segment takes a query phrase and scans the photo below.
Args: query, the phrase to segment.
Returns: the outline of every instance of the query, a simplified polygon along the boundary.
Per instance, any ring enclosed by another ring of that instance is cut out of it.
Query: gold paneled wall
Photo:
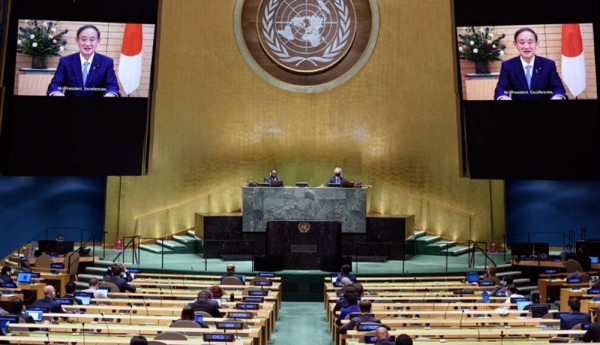
[[[266,82],[247,66],[236,44],[233,23],[234,0],[179,0],[163,1],[160,37],[152,165],[150,176],[109,178],[106,227],[111,237],[132,235],[135,231],[146,237],[156,237],[194,226],[194,212],[223,213],[241,209],[241,182],[261,179],[275,166],[287,185],[306,180],[312,186],[325,183],[336,165],[340,165],[349,179],[373,185],[370,207],[371,212],[394,214],[416,214],[416,225],[452,238],[489,240],[493,234],[498,241],[504,232],[502,183],[459,178],[456,84],[451,5],[449,0],[379,0],[380,32],[374,53],[362,71],[343,85],[325,92],[308,94],[285,91]],[[429,207],[429,211],[423,211],[423,199]]]

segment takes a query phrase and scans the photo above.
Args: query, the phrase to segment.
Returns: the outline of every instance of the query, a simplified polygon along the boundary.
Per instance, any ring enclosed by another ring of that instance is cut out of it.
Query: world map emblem
[[[376,46],[379,30],[379,20],[378,0],[236,0],[234,11],[234,29],[236,42],[243,58],[251,69],[261,78],[274,86],[293,92],[310,93],[326,91],[336,87],[352,79],[366,65]]]
[[[339,62],[348,52],[352,46],[356,34],[357,20],[354,5],[351,0],[262,0],[258,9],[257,30],[260,43],[265,52],[275,63],[288,70],[301,73],[313,73],[329,68]]]

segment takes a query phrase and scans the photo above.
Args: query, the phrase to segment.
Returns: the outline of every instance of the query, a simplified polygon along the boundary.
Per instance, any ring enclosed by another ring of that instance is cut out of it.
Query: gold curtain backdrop
[[[501,181],[473,180],[460,178],[454,35],[450,0],[379,0],[380,31],[375,51],[361,72],[341,86],[325,92],[308,94],[285,91],[266,82],[247,65],[237,46],[234,34],[234,0],[163,0],[159,40],[158,81],[156,90],[151,173],[147,177],[109,177],[106,223],[109,244],[117,237],[138,233],[145,237],[158,237],[193,227],[195,212],[227,213],[241,208],[241,182],[261,180],[274,166],[288,186],[303,180],[314,186],[325,183],[337,164],[343,168],[345,177],[371,185],[370,212],[389,214],[416,214],[416,226],[453,239],[500,240],[504,230],[503,185]]]

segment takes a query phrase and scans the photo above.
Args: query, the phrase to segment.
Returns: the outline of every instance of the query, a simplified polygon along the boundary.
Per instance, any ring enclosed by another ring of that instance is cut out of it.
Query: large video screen
[[[471,178],[496,179],[600,179],[600,116],[598,102],[598,58],[596,52],[599,46],[600,5],[594,0],[576,0],[561,5],[558,11],[539,11],[548,6],[548,2],[539,0],[523,2],[513,0],[484,2],[474,6],[471,0],[454,0],[457,70],[457,96],[460,102],[460,116],[463,162],[462,171]]]
[[[0,173],[7,175],[141,175],[147,172],[152,120],[152,108],[159,0],[109,1],[95,2],[64,0],[45,2],[30,0],[12,1],[7,28],[9,40],[6,45],[2,85],[4,97],[0,138]]]

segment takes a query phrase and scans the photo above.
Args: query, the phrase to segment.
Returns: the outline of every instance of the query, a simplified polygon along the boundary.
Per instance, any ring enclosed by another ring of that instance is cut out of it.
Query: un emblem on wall
[[[234,29],[237,43],[244,58],[250,67],[265,80],[274,85],[287,90],[299,92],[317,92],[327,90],[342,84],[354,76],[367,62],[376,45],[379,27],[379,19],[377,0],[236,0]]]
[[[306,233],[311,230],[309,229],[311,228],[310,223],[306,222],[300,222],[298,225],[298,230],[302,233]]]
[[[262,0],[259,9],[260,18],[257,22],[257,30],[261,45],[270,58],[284,68],[302,73],[312,73],[328,68],[336,63],[346,55],[352,45],[356,31],[356,15],[352,1],[348,0]]]

